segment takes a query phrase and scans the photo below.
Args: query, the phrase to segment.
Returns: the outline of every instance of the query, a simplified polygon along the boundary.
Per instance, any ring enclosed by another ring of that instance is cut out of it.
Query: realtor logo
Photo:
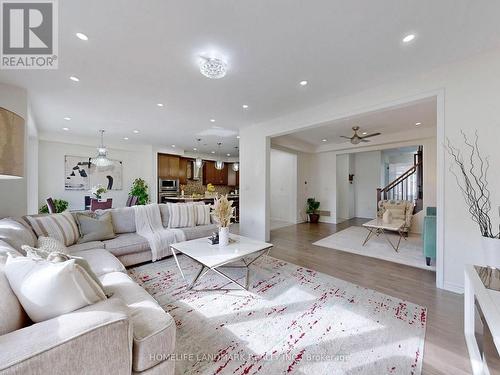
[[[58,69],[58,55],[57,0],[0,0],[0,17],[2,24],[2,30],[0,64],[0,69]]]

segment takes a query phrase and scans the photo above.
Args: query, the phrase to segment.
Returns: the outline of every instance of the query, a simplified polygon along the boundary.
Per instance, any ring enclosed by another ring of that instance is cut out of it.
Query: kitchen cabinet
[[[181,157],[179,163],[179,171],[178,173],[179,183],[183,185],[187,184],[187,169],[188,159],[184,158]]]
[[[214,185],[228,185],[228,165],[226,162],[222,170],[215,169],[215,161],[205,161],[203,168],[203,184],[206,185],[210,183]]]
[[[162,154],[158,154],[158,177],[165,179],[179,179],[179,184],[187,184],[187,169],[188,159],[176,155]]]
[[[175,179],[179,178],[179,171],[180,157],[175,155],[162,154],[158,154],[158,177],[165,179]]]
[[[226,185],[233,187],[238,187],[239,185],[239,171],[236,171],[236,172],[232,169],[232,165],[228,165],[228,184]]]

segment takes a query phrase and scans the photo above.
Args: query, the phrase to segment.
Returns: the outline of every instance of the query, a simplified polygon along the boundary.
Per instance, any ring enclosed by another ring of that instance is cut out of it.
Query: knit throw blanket
[[[185,235],[183,231],[179,229],[166,229],[163,227],[159,207],[157,204],[151,204],[147,205],[140,205],[134,206],[135,213],[136,229],[138,234],[147,239],[151,249],[153,262],[170,254],[170,244],[178,242],[185,241]]]

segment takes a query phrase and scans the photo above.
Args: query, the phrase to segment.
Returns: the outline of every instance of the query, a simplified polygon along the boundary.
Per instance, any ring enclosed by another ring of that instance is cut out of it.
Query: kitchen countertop
[[[197,201],[212,200],[216,197],[195,196],[195,197],[187,195],[183,196],[180,195],[176,197],[163,197],[168,201]],[[232,195],[228,195],[228,199],[239,199],[239,195],[238,195],[230,194]]]

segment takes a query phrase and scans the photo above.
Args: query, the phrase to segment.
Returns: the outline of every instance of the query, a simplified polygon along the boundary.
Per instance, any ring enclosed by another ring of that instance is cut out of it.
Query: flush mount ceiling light
[[[202,56],[200,63],[200,70],[201,74],[208,78],[213,79],[218,79],[222,78],[226,75],[227,71],[227,66],[226,62],[221,59],[217,58],[208,58]]]
[[[308,81],[307,80],[303,80],[298,83],[302,86],[306,86],[308,83]]]
[[[321,140],[323,141],[321,142],[327,142],[327,139],[325,138]]]
[[[409,34],[405,36],[402,40],[404,43],[408,43],[412,41],[416,38],[416,35],[414,34]]]
[[[107,158],[107,149],[103,141],[104,134],[105,130],[101,130],[99,131],[100,135],[100,138],[101,142],[99,147],[97,148],[98,152],[98,155],[90,160],[90,162],[99,168],[109,167],[109,166],[113,165],[113,161]]]
[[[164,107],[164,104],[162,103],[157,103],[157,106],[160,107]]]
[[[84,41],[88,41],[88,36],[82,33],[78,32],[77,34],[76,32],[76,36],[80,39]]]
[[[80,80],[78,77],[74,76],[70,76],[69,79],[75,82],[79,82]]]
[[[421,124],[421,122],[419,122],[415,123],[416,126],[420,126]]]
[[[133,130],[134,135],[135,134],[139,134],[139,131],[137,130]]]
[[[243,104],[242,107],[243,109],[247,109],[250,107],[246,104]]]
[[[210,122],[214,123],[215,121],[215,119],[210,119]]]

